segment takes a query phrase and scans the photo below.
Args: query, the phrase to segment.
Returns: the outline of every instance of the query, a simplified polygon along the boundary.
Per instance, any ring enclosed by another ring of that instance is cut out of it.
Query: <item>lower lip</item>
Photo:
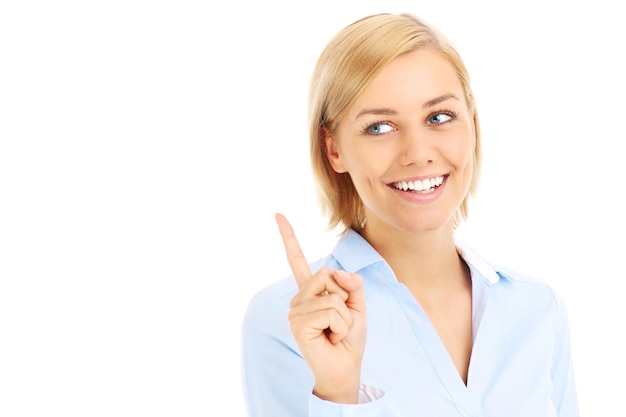
[[[390,186],[391,190],[405,200],[412,203],[416,203],[423,204],[432,202],[438,199],[443,193],[445,187],[447,183],[447,175],[442,184],[437,187],[431,192],[424,194],[416,192],[410,191],[405,191],[399,190],[392,186]]]

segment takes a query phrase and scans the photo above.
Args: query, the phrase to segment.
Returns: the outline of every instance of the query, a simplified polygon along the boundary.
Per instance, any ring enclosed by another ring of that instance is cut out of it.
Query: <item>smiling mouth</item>
[[[390,186],[398,190],[408,192],[413,192],[423,194],[427,194],[433,192],[437,188],[444,182],[446,176],[439,176],[435,177],[422,180],[408,181],[403,181],[389,184]]]

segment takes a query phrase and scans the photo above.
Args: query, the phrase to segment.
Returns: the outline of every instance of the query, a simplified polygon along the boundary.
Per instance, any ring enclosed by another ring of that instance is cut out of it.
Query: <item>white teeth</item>
[[[405,191],[409,190],[421,192],[428,191],[442,184],[444,180],[444,176],[438,176],[433,178],[421,180],[411,181],[404,181],[392,184],[395,188],[401,190]]]

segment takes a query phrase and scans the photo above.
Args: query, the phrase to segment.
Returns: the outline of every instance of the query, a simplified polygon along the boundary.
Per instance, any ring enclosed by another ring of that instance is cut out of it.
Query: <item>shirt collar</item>
[[[489,284],[495,284],[499,282],[500,276],[493,267],[468,246],[457,239],[454,241],[459,254],[465,261],[469,265],[475,269]]]
[[[352,229],[348,229],[339,239],[332,253],[333,256],[344,269],[349,272],[356,272],[368,266],[378,262],[385,262],[381,255],[358,233]]]
[[[381,262],[386,264],[386,262],[378,252],[358,233],[352,229],[348,229],[339,239],[332,253],[332,255],[339,264],[348,272],[356,272],[368,266]],[[468,246],[457,239],[455,243],[458,253],[465,261],[469,265],[485,279],[490,284],[494,284],[500,281],[500,276],[492,266],[482,258]]]

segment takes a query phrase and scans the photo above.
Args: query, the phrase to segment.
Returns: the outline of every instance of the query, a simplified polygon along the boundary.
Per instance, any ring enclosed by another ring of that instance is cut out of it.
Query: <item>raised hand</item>
[[[366,339],[366,312],[362,278],[358,274],[324,268],[313,274],[306,260],[290,224],[282,214],[276,214],[276,220],[284,245],[289,264],[299,289],[298,293],[292,298],[289,315],[291,330],[305,360],[315,377],[314,394],[323,399],[339,403],[356,403],[358,399],[361,365]]]

